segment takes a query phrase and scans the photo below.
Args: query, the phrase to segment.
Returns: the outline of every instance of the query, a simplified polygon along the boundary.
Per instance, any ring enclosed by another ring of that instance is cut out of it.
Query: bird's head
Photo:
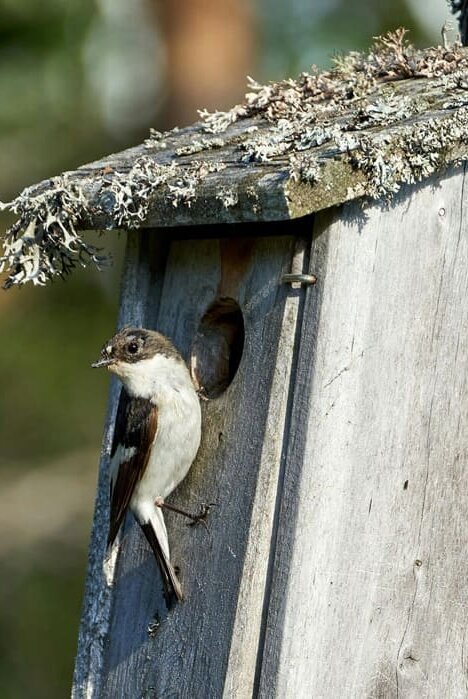
[[[122,380],[137,373],[141,369],[148,366],[148,361],[156,357],[162,357],[180,363],[184,363],[182,357],[168,338],[158,332],[146,329],[126,327],[116,334],[105,343],[101,351],[99,359],[90,366],[94,368],[106,367],[110,371],[118,375]]]

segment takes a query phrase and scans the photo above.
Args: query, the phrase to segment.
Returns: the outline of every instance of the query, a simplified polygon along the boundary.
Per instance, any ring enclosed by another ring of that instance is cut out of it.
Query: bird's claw
[[[198,514],[193,516],[191,521],[186,524],[192,527],[201,524],[208,530],[207,522],[206,521],[210,512],[211,508],[216,506],[216,503],[204,503],[200,506],[200,510]]]

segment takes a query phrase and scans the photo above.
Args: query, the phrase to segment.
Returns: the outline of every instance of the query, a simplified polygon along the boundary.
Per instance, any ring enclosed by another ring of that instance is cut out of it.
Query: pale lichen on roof
[[[369,53],[353,53],[335,58],[332,70],[303,72],[298,78],[261,85],[250,79],[245,102],[226,112],[200,113],[202,121],[190,127],[163,133],[153,131],[146,143],[28,188],[8,206],[20,217],[6,235],[0,269],[9,269],[7,285],[31,282],[42,285],[47,279],[67,274],[75,265],[102,264],[104,258],[82,240],[81,231],[85,229],[137,228],[285,219],[298,217],[358,197],[389,197],[404,183],[413,183],[468,157],[468,51],[458,44],[419,51],[406,42],[404,29],[376,39]]]

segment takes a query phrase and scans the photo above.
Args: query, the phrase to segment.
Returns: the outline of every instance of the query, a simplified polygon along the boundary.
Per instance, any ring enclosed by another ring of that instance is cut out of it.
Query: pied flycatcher
[[[153,551],[161,572],[168,606],[183,598],[181,586],[170,560],[169,545],[162,509],[164,507],[187,514],[165,503],[165,499],[185,477],[198,451],[201,434],[201,413],[199,400],[186,364],[169,339],[157,332],[145,329],[125,328],[110,339],[103,347],[99,360],[91,365],[96,368],[105,367],[118,376],[122,383],[111,452],[110,524],[107,545],[112,545],[129,507],[142,529]]]

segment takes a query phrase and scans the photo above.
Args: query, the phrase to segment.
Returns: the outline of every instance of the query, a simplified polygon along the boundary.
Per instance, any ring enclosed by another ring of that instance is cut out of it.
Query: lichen
[[[99,202],[102,209],[118,227],[135,228],[141,226],[147,216],[151,194],[157,187],[178,176],[178,165],[173,161],[169,165],[159,164],[148,156],[141,156],[136,162],[128,173],[116,173],[109,186],[102,189]]]
[[[107,258],[101,255],[97,248],[86,243],[81,237],[77,230],[84,204],[82,196],[79,188],[67,182],[65,175],[50,181],[49,189],[45,193],[29,196],[27,189],[10,203],[1,205],[3,209],[8,209],[18,215],[19,219],[8,231],[4,240],[4,253],[0,260],[0,273],[9,269],[9,275],[4,285],[6,289],[13,285],[31,282],[35,285],[44,285],[48,280],[58,276],[63,278],[78,265],[84,267],[93,262],[100,270],[106,264]]]
[[[401,28],[384,36],[375,38],[374,44],[368,53],[351,52],[334,58],[334,66],[331,70],[319,72],[314,66],[310,72],[304,72],[295,80],[289,79],[262,85],[249,78],[250,91],[246,95],[245,102],[226,112],[209,113],[205,110],[200,112],[206,132],[223,133],[231,125],[241,119],[260,116],[272,124],[277,124],[281,120],[286,120],[290,123],[305,117],[307,122],[312,123],[327,112],[331,117],[349,107],[349,101],[361,98],[373,92],[379,84],[411,78],[431,78],[451,73],[458,69],[468,69],[468,56],[459,43],[448,49],[441,46],[419,51],[405,40],[406,30]]]
[[[416,95],[401,95],[389,88],[393,84],[412,78],[438,79],[439,92],[450,89],[467,90],[468,54],[458,43],[450,47],[439,46],[419,52],[405,40],[406,30],[399,29],[382,37],[377,37],[369,53],[352,52],[334,59],[334,67],[328,71],[320,72],[313,68],[310,73],[302,73],[297,80],[290,79],[263,85],[249,78],[249,90],[244,103],[227,112],[201,113],[205,131],[221,134],[242,119],[260,119],[268,123],[268,129],[262,129],[239,145],[240,162],[277,163],[286,158],[290,176],[294,181],[314,184],[321,179],[320,171],[323,164],[317,155],[300,153],[328,144],[336,144],[340,153],[353,153],[348,160],[369,177],[365,193],[374,196],[387,195],[398,190],[399,182],[413,182],[433,172],[435,163],[440,164],[442,151],[432,152],[429,145],[435,140],[428,137],[437,126],[436,120],[426,124],[426,145],[418,148],[417,128],[408,132],[391,154],[391,161],[387,161],[377,134],[366,135],[374,127],[391,127],[426,111],[431,106],[427,100]],[[468,103],[468,96],[457,94],[439,106],[445,109],[461,108]]]
[[[241,117],[247,116],[247,109],[242,105],[238,105],[227,112],[218,111],[210,114],[207,110],[199,110],[199,114],[204,122],[204,130],[209,133],[223,133],[228,127],[228,126],[236,122]]]
[[[237,191],[232,187],[223,187],[216,193],[216,198],[222,203],[225,208],[229,208],[237,205],[239,200],[239,196]]]
[[[290,163],[290,177],[296,182],[305,182],[311,184],[318,182],[321,177],[321,170],[320,165],[316,157],[311,153],[305,152],[291,155],[289,163]]]
[[[175,207],[182,203],[190,207],[200,183],[207,175],[217,172],[226,167],[223,163],[199,161],[190,163],[185,169],[173,161],[168,164],[160,164],[150,157],[145,155],[138,158],[128,172],[106,172],[98,196],[91,206],[77,183],[70,183],[65,175],[49,181],[47,189],[38,193],[26,189],[12,202],[0,205],[4,209],[8,209],[19,216],[19,220],[8,230],[3,243],[4,253],[0,260],[0,273],[8,269],[9,274],[4,284],[4,288],[31,282],[35,285],[42,285],[57,276],[63,278],[78,265],[85,267],[92,263],[100,270],[109,264],[110,256],[103,255],[99,249],[86,243],[78,232],[79,225],[90,213],[99,214],[109,221],[108,227],[136,228],[141,227],[147,217],[154,192],[162,185],[167,186],[167,197]]]
[[[92,263],[101,268],[106,261],[97,249],[86,244],[77,231],[92,222],[103,228],[141,228],[157,213],[176,222],[187,222],[187,210],[207,221],[231,208],[243,209],[243,220],[267,216],[269,190],[288,200],[286,215],[307,213],[355,197],[390,197],[404,183],[415,183],[448,164],[468,157],[468,51],[457,43],[418,51],[406,41],[405,30],[401,29],[376,39],[369,52],[335,57],[332,69],[320,72],[315,67],[293,79],[261,85],[250,77],[244,102],[225,112],[200,112],[203,121],[188,128],[162,132],[152,130],[144,145],[95,165],[84,175],[82,169],[28,189],[7,206],[20,217],[6,235],[0,271],[10,270],[6,286],[26,283],[43,284],[49,279],[67,274],[74,266]],[[210,207],[209,198],[223,204]],[[233,220],[232,211],[223,220]]]
[[[217,138],[202,138],[200,139],[195,139],[189,144],[176,149],[175,153],[179,156],[190,155],[198,153],[204,151],[221,147],[224,145],[224,140]]]
[[[404,129],[392,138],[373,139],[367,136],[361,138],[357,147],[350,151],[348,155],[349,163],[366,174],[365,194],[373,198],[387,198],[398,191],[402,184],[412,184],[428,177],[437,171],[445,163],[447,152],[456,145],[468,143],[468,108],[462,108],[449,120],[429,119],[425,122]]]
[[[183,174],[172,183],[168,183],[169,193],[169,199],[175,208],[181,203],[190,207],[197,194],[198,187],[201,181],[205,179],[207,175],[218,172],[226,167],[224,164],[216,162],[195,161],[187,168],[183,172]]]
[[[257,162],[266,163],[287,152],[291,148],[291,144],[284,139],[280,133],[276,132],[270,133],[261,133],[257,138],[248,140],[240,145],[240,149],[245,152],[241,157],[241,162],[249,163],[250,162]]]

